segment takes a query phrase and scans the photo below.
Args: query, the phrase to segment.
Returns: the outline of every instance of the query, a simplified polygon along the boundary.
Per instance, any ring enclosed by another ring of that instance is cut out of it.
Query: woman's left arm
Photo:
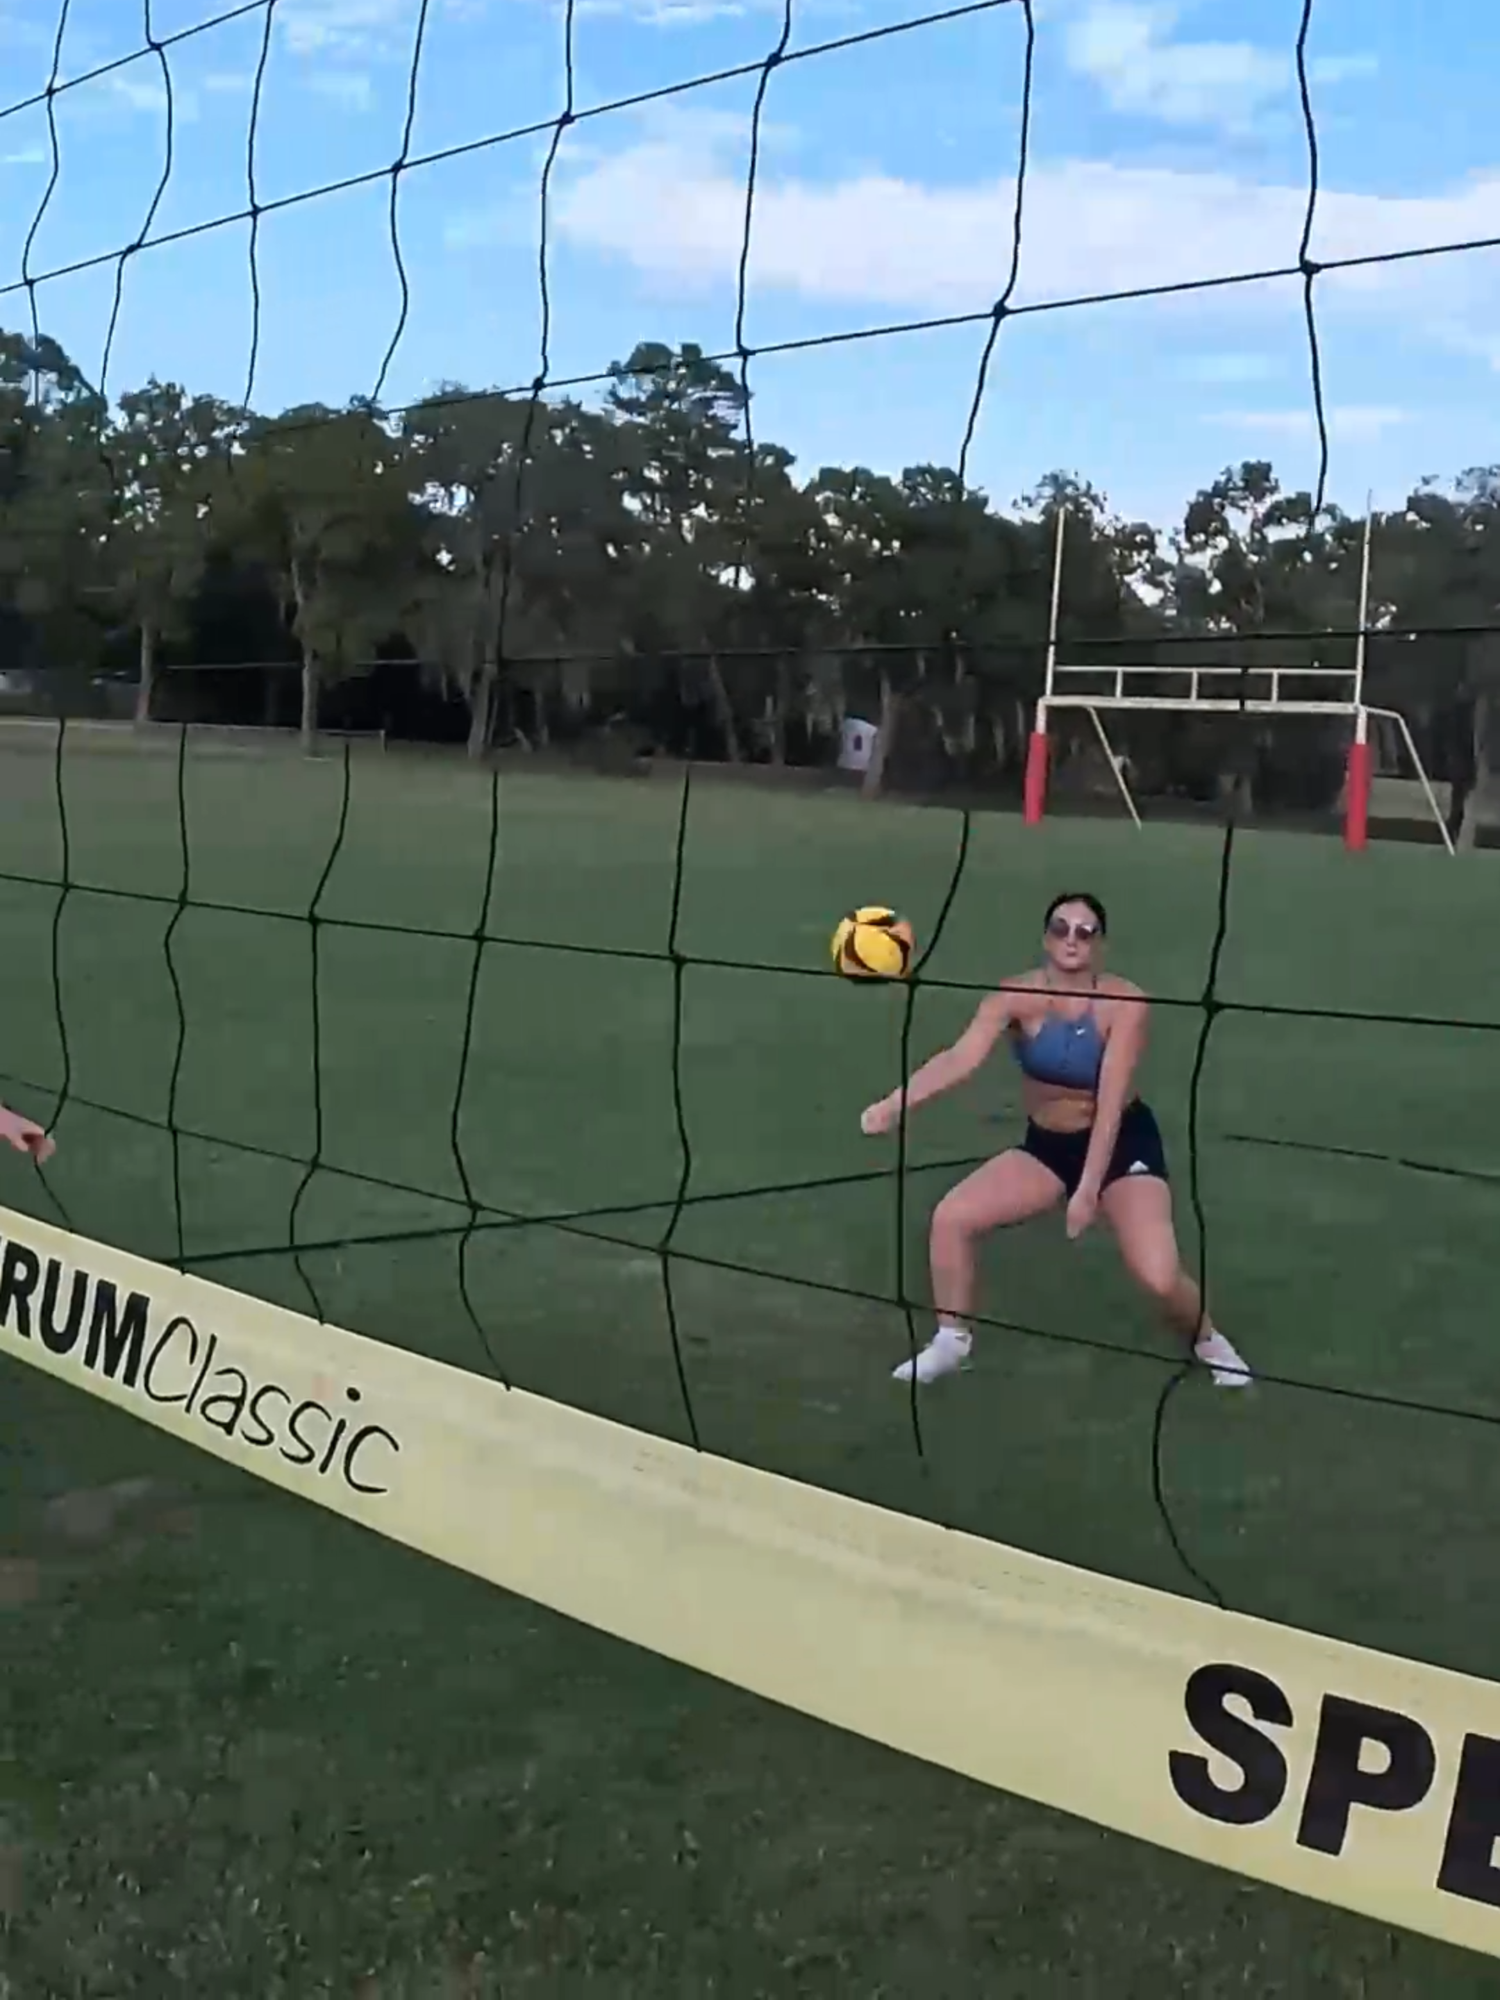
[[[1080,1185],[1097,1198],[1117,1140],[1123,1113],[1133,1093],[1134,1078],[1146,1041],[1148,1003],[1140,990],[1130,986],[1114,996],[1096,1099],[1095,1115]]]

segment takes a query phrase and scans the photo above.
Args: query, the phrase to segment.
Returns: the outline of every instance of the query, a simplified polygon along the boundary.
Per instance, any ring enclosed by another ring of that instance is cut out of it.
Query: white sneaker
[[[914,1373],[918,1383],[927,1384],[942,1376],[958,1371],[967,1365],[972,1349],[972,1337],[967,1331],[947,1325],[940,1326],[930,1342],[915,1357],[900,1364],[892,1373],[897,1382],[910,1383]]]
[[[1228,1388],[1239,1388],[1250,1385],[1252,1377],[1246,1364],[1223,1334],[1215,1330],[1199,1338],[1194,1347],[1195,1359],[1211,1369],[1214,1386]]]

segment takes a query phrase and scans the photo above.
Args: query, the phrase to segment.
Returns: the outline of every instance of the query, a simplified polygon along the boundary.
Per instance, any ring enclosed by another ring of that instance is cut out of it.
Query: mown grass
[[[3,1967],[15,2000],[105,1996],[794,1995],[1347,1994],[1500,1993],[1486,1964],[1209,1871],[924,1768],[717,1686],[362,1535],[15,1368],[5,1370],[1,1519]],[[696,1422],[708,1448],[1170,1590],[1191,1590],[1151,1497],[1150,1434],[1165,1350],[1097,1239],[1069,1249],[1051,1224],[996,1245],[987,1269],[993,1329],[971,1377],[928,1402],[925,1473],[888,1371],[908,1339],[895,1307],[895,1182],[746,1193],[890,1164],[857,1130],[858,1108],[895,1079],[904,998],[822,978],[689,966],[680,1074],[693,1165],[675,1285]],[[1493,860],[1242,833],[1199,1122],[1211,1282],[1222,1321],[1264,1371],[1500,1414],[1500,1362],[1489,1330],[1498,1189],[1482,1180],[1302,1148],[1337,1147],[1440,1167],[1499,1170]],[[460,1133],[478,1197],[519,1214],[593,1210],[575,1229],[496,1227],[474,1239],[470,1282],[492,1349],[526,1386],[669,1435],[685,1435],[655,1252],[679,1177],[669,964],[552,946],[664,947],[679,799],[672,783],[506,778],[492,932],[484,962]],[[1488,1523],[1500,1486],[1489,1427],[1263,1383],[1247,1396],[1179,1395],[1166,1432],[1167,1493],[1190,1557],[1237,1607],[1489,1675],[1498,1656]],[[287,1247],[289,1211],[316,1133],[308,908],[339,823],[339,767],[201,754],[186,765],[192,897],[283,915],[186,909],[172,935],[188,1026],[177,1093],[182,1145],[186,1252],[220,1280],[307,1308]],[[320,936],[322,1166],[298,1212],[304,1242],[448,1228],[460,1217],[450,1131],[491,800],[466,771],[360,759]],[[179,1033],[163,940],[181,882],[173,758],[79,753],[63,760],[71,880],[59,928],[63,1037],[51,1001],[52,887],[0,881],[0,1060],[10,1101],[44,1112],[68,1062],[54,1183],[79,1231],[163,1258],[177,1254],[165,1112]],[[1000,816],[979,821],[934,978],[992,981],[1028,962],[1041,904],[1056,886],[1092,886],[1112,905],[1118,965],[1158,996],[1147,1086],[1170,1136],[1190,1247],[1184,1117],[1217,896],[1219,841],[1201,831],[1058,822],[1033,835]],[[702,781],[692,796],[680,942],[687,955],[818,968],[831,919],[854,900],[891,901],[929,927],[954,865],[958,823],[942,812],[755,794]],[[480,1370],[487,1365],[461,1308],[453,1234],[310,1253],[304,1262],[331,1319]],[[907,1269],[920,1282],[923,1209],[953,1163],[1002,1144],[1016,1086],[1001,1072],[914,1128]],[[10,753],[0,775],[0,870],[55,879],[62,855],[47,758]],[[915,1046],[950,1035],[973,996],[934,986],[918,994]],[[1412,1027],[1238,1010],[1260,1004],[1460,1018],[1469,1027]],[[0,1161],[0,1203],[47,1212],[23,1166]],[[339,928],[338,918],[455,932],[439,939]],[[429,1191],[379,1189],[341,1167]]]

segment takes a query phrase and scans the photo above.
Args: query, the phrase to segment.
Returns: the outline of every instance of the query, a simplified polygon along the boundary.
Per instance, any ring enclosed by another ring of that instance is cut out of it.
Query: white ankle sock
[[[920,1383],[930,1382],[965,1366],[972,1348],[972,1337],[967,1330],[948,1322],[940,1322],[932,1338],[912,1362],[910,1358],[893,1370],[896,1381],[910,1382],[914,1377]]]
[[[1248,1386],[1252,1379],[1249,1369],[1225,1335],[1218,1328],[1211,1327],[1195,1341],[1194,1352],[1197,1359],[1210,1368],[1215,1386],[1228,1388]]]

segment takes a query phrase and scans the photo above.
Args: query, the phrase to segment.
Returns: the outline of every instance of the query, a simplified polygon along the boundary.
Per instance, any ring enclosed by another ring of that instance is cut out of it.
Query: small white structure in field
[[[841,769],[862,773],[868,770],[875,752],[878,730],[874,723],[851,717],[842,723],[838,765]]]

